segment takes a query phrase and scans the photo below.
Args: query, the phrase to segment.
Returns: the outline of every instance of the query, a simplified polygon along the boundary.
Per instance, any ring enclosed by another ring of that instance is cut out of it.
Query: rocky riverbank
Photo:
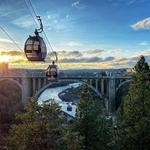
[[[72,88],[67,89],[60,93],[58,95],[61,100],[67,102],[72,102],[73,104],[77,104],[78,101],[80,97],[81,93],[83,89],[83,85],[80,86],[76,88],[70,87]]]
[[[70,84],[75,83],[74,81],[57,81],[59,82],[54,82],[53,84],[48,87],[50,88],[61,87],[66,86]]]

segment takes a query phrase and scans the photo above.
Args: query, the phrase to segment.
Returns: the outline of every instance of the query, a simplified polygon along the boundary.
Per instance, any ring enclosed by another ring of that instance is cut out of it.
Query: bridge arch
[[[9,92],[8,90],[9,88],[11,88],[11,90],[14,89],[15,86],[17,90],[15,91],[16,94],[16,91],[18,92],[20,99],[20,101],[22,101],[22,97],[23,95],[22,94],[23,94],[22,85],[19,82],[13,79],[0,79],[0,85],[2,85],[4,83],[4,85],[7,85],[7,87],[8,89],[4,89],[4,87],[3,88],[4,90],[5,90],[6,93],[8,91]],[[13,85],[13,87],[11,87]],[[7,91],[6,90],[7,90]],[[14,93],[13,93],[14,94]],[[8,96],[9,96],[9,95]]]
[[[15,79],[9,78],[2,78],[1,80],[0,78],[0,82],[7,81],[8,81],[12,82],[16,84],[21,88],[22,88],[21,84],[17,81]]]
[[[8,133],[9,127],[11,123],[12,123],[15,118],[15,114],[19,112],[20,112],[21,108],[22,98],[22,88],[20,84],[16,81],[12,79],[0,79],[0,134],[4,136]]]
[[[0,84],[1,86],[3,82],[4,83],[10,84],[9,83],[17,86],[20,92],[21,97],[22,96],[22,91],[23,93],[22,89],[22,85],[17,81],[13,79],[0,79]],[[10,88],[10,86],[6,86],[9,88]],[[22,99],[23,98],[21,98],[21,99]]]
[[[59,84],[64,81],[80,82],[85,85],[97,94],[97,97],[98,95],[101,99],[102,98],[102,94],[98,91],[91,85],[86,82],[87,81],[81,80],[75,80],[73,79],[69,80],[65,80],[61,79],[60,82],[52,82],[47,84],[37,91],[35,95],[34,96],[37,100],[39,96],[48,88],[53,85],[55,85]]]
[[[129,87],[131,80],[127,80],[125,81],[121,83],[120,83],[116,90],[116,97],[115,101],[116,105],[116,111],[118,109],[121,103],[121,99],[124,94],[126,94],[129,88]]]
[[[83,83],[83,85],[86,85],[95,93],[101,98],[103,99],[104,103],[104,105],[109,113],[116,111],[115,107],[117,102],[118,102],[119,92],[122,88],[125,83],[130,82],[126,80],[129,80],[133,77],[119,77],[107,76],[103,76],[101,77],[62,77],[61,76],[60,81],[66,80],[64,81],[74,81]],[[26,102],[29,97],[39,97],[39,96],[46,88],[50,87],[52,83],[50,83],[48,84],[47,78],[44,76],[33,76],[28,75],[30,76],[2,76],[1,75],[0,80],[6,79],[10,81],[11,78],[15,83],[13,83],[19,85],[22,92],[22,102]]]

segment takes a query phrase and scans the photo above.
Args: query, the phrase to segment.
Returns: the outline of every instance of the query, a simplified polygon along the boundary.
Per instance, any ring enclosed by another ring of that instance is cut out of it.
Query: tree
[[[4,143],[2,141],[2,137],[7,135],[11,124],[14,123],[15,118],[15,114],[20,112],[22,107],[21,98],[21,87],[15,81],[6,79],[4,79],[0,81],[0,150]]]
[[[63,137],[61,138],[59,142],[60,142],[59,150],[84,150],[83,139],[84,139],[80,134],[79,132],[75,131],[74,131],[72,127],[70,127],[68,128],[67,126],[66,130],[63,131],[65,132]]]
[[[14,124],[11,129],[10,134],[5,140],[7,144],[8,149],[11,150],[45,150],[49,149],[56,150],[58,149],[58,142],[62,135],[63,120],[60,113],[60,107],[52,101],[53,102],[44,102],[42,106],[38,105],[37,101],[34,99],[32,97],[26,105],[23,113],[17,116],[18,124]]]
[[[119,123],[117,130],[118,134],[118,142],[120,149],[141,150],[145,150],[149,149],[150,145],[150,94],[150,68],[148,64],[145,60],[144,56],[141,56],[141,57],[134,68],[135,73],[130,85],[128,93],[124,100],[123,106],[123,110]]]
[[[2,135],[6,135],[8,132],[9,127],[10,125],[13,121],[15,117],[15,113],[18,113],[21,109],[21,88],[14,82],[10,80],[2,80],[0,83],[0,138]]]
[[[105,111],[103,107],[102,102],[99,98],[95,98],[91,95],[89,91],[85,90],[82,94],[78,106],[77,117],[75,123],[71,124],[67,123],[64,119],[60,111],[60,107],[52,101],[45,101],[42,105],[38,105],[38,103],[35,99],[31,98],[25,106],[23,111],[21,114],[17,115],[16,119],[17,123],[11,126],[10,135],[5,138],[6,145],[9,150],[29,150],[27,149],[34,150],[45,150],[49,149],[54,150],[94,150],[92,149],[99,150],[106,150],[110,149],[111,136],[110,135],[110,126],[107,120],[105,115]]]
[[[94,98],[90,93],[88,90],[86,90],[82,92],[79,103],[78,102],[77,116],[77,120],[76,129],[84,139],[83,138],[83,143],[86,150],[94,150],[92,149],[99,150],[103,150],[107,149],[107,150],[111,147],[109,147],[110,137],[110,130],[108,121],[106,119],[105,112],[102,104],[102,100],[101,100],[98,98]]]

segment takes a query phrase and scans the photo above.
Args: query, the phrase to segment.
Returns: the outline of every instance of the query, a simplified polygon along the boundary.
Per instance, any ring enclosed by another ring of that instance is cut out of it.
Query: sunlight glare
[[[1,57],[0,55],[0,62],[9,62],[11,60],[11,56],[2,55]]]

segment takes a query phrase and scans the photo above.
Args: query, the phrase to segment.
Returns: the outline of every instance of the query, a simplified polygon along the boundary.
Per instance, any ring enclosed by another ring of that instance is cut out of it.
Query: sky
[[[54,50],[58,52],[59,60],[63,65],[69,64],[70,67],[79,68],[112,68],[133,67],[140,55],[145,55],[147,61],[150,62],[150,16],[149,12],[150,8],[150,0],[31,0],[37,14],[41,16],[43,23],[45,32]],[[25,41],[29,35],[33,35],[36,25],[26,4],[29,6],[29,0],[6,0],[4,1],[0,0],[0,25],[12,36],[23,51]],[[26,62],[26,59],[19,53],[20,51],[12,42],[3,31],[0,30],[0,49],[1,55],[6,55],[14,59],[10,58],[12,62]],[[47,43],[48,52],[52,52],[51,51]]]

